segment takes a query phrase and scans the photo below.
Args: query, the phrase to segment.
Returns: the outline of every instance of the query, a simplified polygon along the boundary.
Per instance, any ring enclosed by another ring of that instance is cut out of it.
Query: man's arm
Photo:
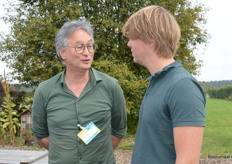
[[[124,136],[126,136],[127,126],[127,121],[126,104],[125,99],[123,93],[123,91],[118,83],[110,83],[114,85],[112,86],[113,92],[112,90],[113,95],[112,100],[113,98],[113,103],[111,115],[111,131],[112,145],[113,149],[116,149],[119,144]]]
[[[50,143],[49,137],[46,137],[40,140],[38,140],[39,143],[48,150],[49,150],[49,141]]]
[[[204,127],[198,127],[192,126],[188,127],[184,126],[186,127],[174,127],[174,141],[176,153],[176,164],[199,164],[200,155],[202,142],[203,136]]]
[[[112,143],[113,149],[116,149],[120,142],[121,142],[122,138],[117,138],[119,137],[112,136]]]

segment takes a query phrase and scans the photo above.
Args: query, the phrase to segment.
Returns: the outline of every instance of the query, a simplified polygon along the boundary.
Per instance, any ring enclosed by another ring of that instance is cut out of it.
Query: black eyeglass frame
[[[84,51],[86,47],[88,51],[90,53],[91,53],[95,51],[97,46],[96,44],[91,44],[86,45],[82,44],[81,43],[81,47],[73,46],[64,46],[67,47],[74,48],[76,53],[82,54]],[[82,48],[82,51],[78,51],[77,48]],[[91,45],[92,47],[92,49],[89,49],[89,46]]]

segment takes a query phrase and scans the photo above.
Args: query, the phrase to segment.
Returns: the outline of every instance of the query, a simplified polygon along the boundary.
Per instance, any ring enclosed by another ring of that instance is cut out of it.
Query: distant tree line
[[[203,81],[200,82],[201,85],[204,89],[208,87],[220,88],[225,86],[229,86],[232,85],[232,80],[222,80],[220,81],[211,81],[207,82]]]
[[[209,89],[208,92],[208,94],[210,98],[215,98],[224,99],[231,100],[232,102],[232,85],[230,86],[228,86],[220,88]]]
[[[201,86],[203,87],[204,91],[208,97],[212,98],[216,98],[223,99],[232,100],[232,80],[223,80],[221,81],[216,81],[204,82],[200,82]]]

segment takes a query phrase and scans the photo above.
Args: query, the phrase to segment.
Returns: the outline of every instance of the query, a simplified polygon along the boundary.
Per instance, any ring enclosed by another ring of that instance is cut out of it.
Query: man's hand
[[[49,150],[49,141],[50,143],[49,137],[46,137],[40,140],[38,140],[39,143],[48,150]]]
[[[112,143],[113,149],[116,149],[120,142],[121,142],[122,138],[117,138],[119,137],[112,136]]]

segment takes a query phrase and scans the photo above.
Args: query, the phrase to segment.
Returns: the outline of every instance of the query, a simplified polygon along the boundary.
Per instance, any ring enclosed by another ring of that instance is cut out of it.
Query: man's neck
[[[90,78],[90,70],[78,71],[71,71],[67,69],[66,71],[65,78],[65,82],[69,89],[78,97],[80,96],[86,85]]]
[[[76,85],[80,84],[87,83],[88,79],[89,81],[90,75],[90,70],[76,71],[71,71],[67,69],[66,71],[65,78],[65,82],[70,85]]]
[[[165,67],[169,65],[174,62],[176,61],[172,58],[159,58],[161,57],[157,58],[152,60],[151,61],[148,65],[147,68],[152,76],[154,76],[156,72],[159,72],[160,71]]]

